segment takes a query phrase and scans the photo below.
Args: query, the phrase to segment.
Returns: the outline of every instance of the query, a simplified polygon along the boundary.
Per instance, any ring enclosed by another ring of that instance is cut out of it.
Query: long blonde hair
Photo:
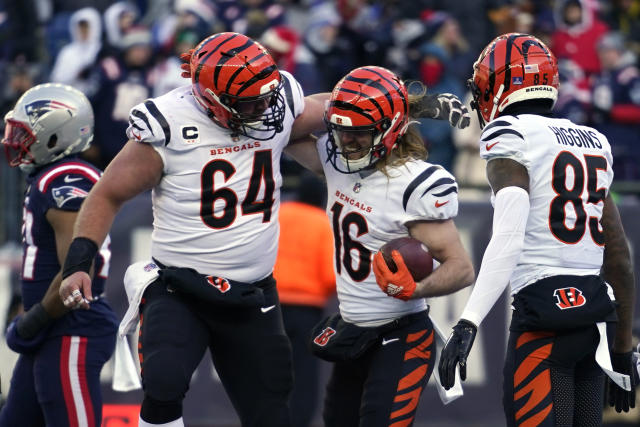
[[[388,172],[387,168],[400,166],[413,159],[426,160],[428,156],[428,152],[426,148],[425,143],[418,129],[419,123],[412,120],[421,116],[423,108],[421,102],[427,92],[426,86],[418,81],[413,81],[409,85],[419,85],[418,93],[414,94],[409,94],[409,125],[407,131],[400,138],[393,151],[375,164],[377,170],[388,176]]]

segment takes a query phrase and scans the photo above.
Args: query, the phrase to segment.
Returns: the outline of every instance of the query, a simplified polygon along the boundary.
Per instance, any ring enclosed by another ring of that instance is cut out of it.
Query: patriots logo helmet
[[[8,162],[12,166],[17,166],[28,172],[38,167],[58,160],[71,154],[77,153],[87,149],[93,137],[94,123],[94,114],[90,103],[84,94],[71,86],[60,84],[49,83],[36,86],[24,93],[12,110],[5,115],[5,132],[2,141]]]

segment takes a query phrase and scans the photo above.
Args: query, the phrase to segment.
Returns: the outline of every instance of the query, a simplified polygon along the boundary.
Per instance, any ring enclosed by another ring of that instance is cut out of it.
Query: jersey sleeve
[[[280,73],[283,79],[283,90],[285,101],[289,110],[292,111],[294,118],[298,117],[303,112],[305,104],[303,91],[300,85],[294,77],[288,72],[280,70]]]
[[[68,211],[78,211],[97,179],[81,173],[69,173],[62,174],[50,180],[46,186],[40,190],[42,194],[42,198],[47,209],[51,208]]]
[[[168,122],[153,100],[149,100],[137,105],[131,109],[129,116],[129,125],[126,132],[128,138],[135,141],[149,144],[155,147],[161,147],[165,146],[170,142],[171,136],[170,127]]]
[[[458,185],[453,176],[443,168],[437,165],[431,165],[411,181],[404,191],[402,203],[406,214],[405,222],[416,220],[441,220],[453,218],[457,215],[458,209]]]
[[[522,128],[518,123],[519,119],[513,116],[503,116],[489,123],[483,130],[480,140],[480,156],[484,159],[488,161],[495,158],[509,158],[529,168],[529,162],[525,156],[526,148],[526,135]]]

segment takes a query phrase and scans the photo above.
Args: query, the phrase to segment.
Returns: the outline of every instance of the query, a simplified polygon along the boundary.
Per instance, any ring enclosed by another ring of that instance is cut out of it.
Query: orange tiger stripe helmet
[[[285,114],[285,104],[282,92],[283,81],[275,62],[263,46],[246,36],[238,33],[226,32],[212,35],[204,40],[194,49],[189,62],[193,96],[206,110],[210,118],[220,126],[230,129],[235,134],[239,134],[260,140],[267,140],[283,130],[283,121]]]
[[[408,92],[405,85],[401,79],[388,69],[375,66],[366,66],[355,69],[342,78],[333,89],[325,116],[325,121],[329,134],[326,147],[329,160],[336,170],[345,173],[354,173],[369,167],[388,154],[398,144],[399,138],[407,131],[409,120]]]
[[[551,109],[557,100],[559,83],[558,67],[556,57],[544,43],[535,37],[527,34],[509,33],[497,37],[486,46],[475,63],[473,78],[467,82],[473,94],[472,108],[477,111],[481,126],[499,116],[506,107],[514,103],[534,99],[547,99],[551,101]]]

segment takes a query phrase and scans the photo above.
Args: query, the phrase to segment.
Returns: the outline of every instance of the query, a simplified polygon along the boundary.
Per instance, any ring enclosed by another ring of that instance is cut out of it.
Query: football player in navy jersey
[[[484,127],[480,140],[480,156],[487,160],[487,176],[492,189],[493,229],[472,294],[441,355],[439,370],[443,387],[452,387],[457,367],[464,381],[468,355],[481,322],[510,283],[513,308],[504,374],[503,403],[507,425],[568,426],[601,425],[605,374],[609,377],[609,404],[619,412],[635,407],[631,330],[634,300],[634,276],[628,247],[617,208],[609,193],[613,177],[611,148],[606,137],[595,129],[575,124],[566,119],[553,118],[550,114],[556,100],[559,81],[556,58],[543,42],[530,35],[513,33],[498,36],[483,50],[474,66],[474,74],[469,83],[474,97],[473,105]]]
[[[65,426],[74,425],[97,426],[101,424],[102,401],[99,378],[102,367],[110,357],[114,349],[117,320],[108,303],[101,297],[109,267],[108,239],[91,260],[95,274],[90,284],[94,298],[84,301],[91,309],[75,310],[76,304],[65,307],[58,295],[61,280],[61,268],[72,238],[72,232],[77,213],[90,190],[100,177],[101,171],[77,158],[77,154],[86,149],[92,140],[94,121],[92,108],[85,95],[70,86],[59,84],[42,84],[27,91],[5,117],[5,133],[2,142],[10,165],[19,167],[28,174],[24,204],[22,286],[22,293],[25,311],[9,325],[6,336],[8,347],[21,354],[14,369],[7,401],[0,414],[0,426]]]

